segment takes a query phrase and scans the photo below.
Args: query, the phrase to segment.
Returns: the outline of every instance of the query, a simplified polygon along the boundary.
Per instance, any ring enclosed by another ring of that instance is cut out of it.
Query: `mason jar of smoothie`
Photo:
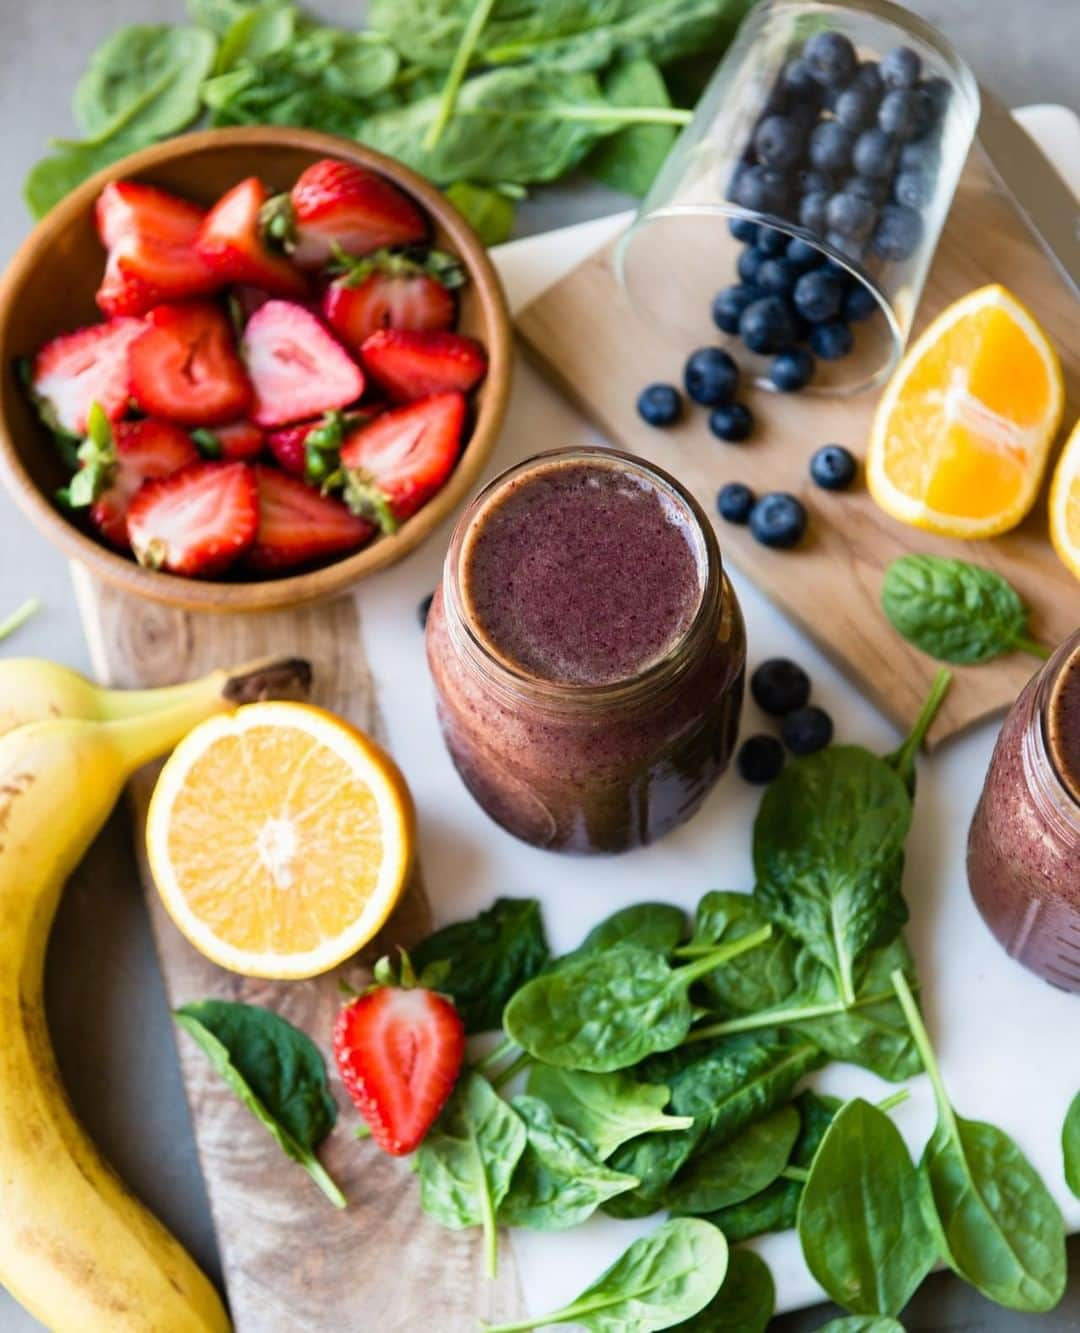
[[[592,447],[546,452],[501,474],[470,503],[455,531],[427,624],[427,649],[444,739],[463,781],[486,812],[510,832],[536,846],[580,852],[619,852],[653,841],[691,817],[728,764],[735,744],[743,689],[746,648],[742,613],[723,568],[714,532],[695,500],[670,475],[630,455]]]
[[[977,906],[995,936],[1012,956],[1055,986],[1080,992],[1080,629],[1062,645],[1021,694],[1003,724],[969,834],[967,865],[970,887]]]

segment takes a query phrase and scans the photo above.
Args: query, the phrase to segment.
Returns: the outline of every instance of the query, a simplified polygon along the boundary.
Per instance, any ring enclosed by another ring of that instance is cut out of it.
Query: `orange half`
[[[1052,481],[1049,504],[1050,534],[1056,552],[1069,570],[1080,580],[1080,420],[1078,420],[1071,433],[1055,469]]]
[[[297,703],[263,701],[201,723],[182,741],[162,769],[150,805],[147,824],[148,859],[163,904],[180,930],[198,950],[220,966],[244,975],[284,979],[316,976],[350,957],[376,933],[402,894],[411,868],[415,841],[413,806],[403,778],[391,759],[369,738],[325,710]]]
[[[1034,504],[1063,409],[1063,380],[1059,360],[1045,333],[1021,303],[1000,284],[977,289],[947,308],[912,346],[885,390],[874,419],[867,461],[867,482],[875,502],[895,519],[934,532],[969,539],[993,536],[1017,525]]]

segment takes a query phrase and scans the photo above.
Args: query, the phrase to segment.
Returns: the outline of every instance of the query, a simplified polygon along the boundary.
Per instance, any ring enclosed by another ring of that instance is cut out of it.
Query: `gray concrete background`
[[[176,1062],[173,1038],[130,852],[130,833],[124,813],[116,814],[65,894],[48,959],[49,1012],[63,1073],[79,1112],[118,1170],[213,1275],[219,1273],[214,1240]],[[0,207],[0,262],[5,261],[31,225],[17,189],[28,167],[42,154],[47,136],[72,134],[69,99],[89,51],[122,22],[179,21],[184,11],[178,0],[0,0],[0,141],[10,184]],[[1080,110],[1075,66],[1080,46],[1080,0],[920,0],[910,6],[945,30],[979,75],[1008,105],[1056,101]],[[88,666],[65,564],[24,522],[5,496],[0,496],[0,615],[34,592],[46,608],[5,650],[50,657],[82,668]],[[907,1329],[1018,1333],[1080,1329],[1080,1239],[1070,1246],[1074,1277],[1064,1304],[1050,1316],[1028,1317],[1000,1311],[950,1277],[931,1278],[904,1316]],[[580,181],[543,190],[521,208],[519,231],[523,236],[625,207],[625,200]],[[28,1333],[41,1327],[0,1291],[1,1333]],[[776,1320],[777,1333],[798,1333],[819,1327],[829,1315],[824,1308]],[[337,0],[313,6],[327,17],[344,24],[359,22],[364,6]]]

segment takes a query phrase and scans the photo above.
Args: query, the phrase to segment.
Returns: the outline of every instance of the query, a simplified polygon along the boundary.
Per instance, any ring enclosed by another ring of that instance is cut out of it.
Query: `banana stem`
[[[235,703],[251,702],[259,698],[305,696],[310,688],[311,672],[309,664],[301,659],[264,658],[232,670],[218,669],[202,677],[175,685],[142,689],[101,688],[101,720],[117,720],[168,709],[194,698],[221,697]]]

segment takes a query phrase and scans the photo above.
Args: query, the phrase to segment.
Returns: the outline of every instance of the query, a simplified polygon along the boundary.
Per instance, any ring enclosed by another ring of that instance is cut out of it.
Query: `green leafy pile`
[[[75,93],[73,111],[81,139],[52,141],[52,152],[32,169],[23,189],[32,213],[40,217],[81,180],[124,155],[198,124],[299,126],[352,138],[398,158],[444,188],[490,244],[507,237],[513,222],[513,202],[529,186],[555,180],[581,164],[611,187],[637,194],[645,193],[689,112],[674,103],[669,86],[691,101],[700,84],[694,62],[721,52],[751,0],[374,0],[364,32],[323,25],[288,0],[189,0],[191,25],[133,25],[117,31],[95,51]]]

